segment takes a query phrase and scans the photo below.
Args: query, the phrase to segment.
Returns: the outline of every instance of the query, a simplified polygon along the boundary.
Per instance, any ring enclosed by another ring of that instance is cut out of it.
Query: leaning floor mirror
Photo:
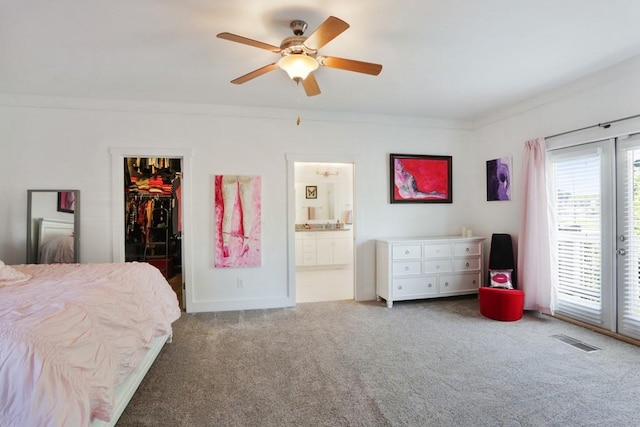
[[[79,263],[80,223],[80,190],[60,190],[28,190],[27,221],[27,264],[72,263]]]

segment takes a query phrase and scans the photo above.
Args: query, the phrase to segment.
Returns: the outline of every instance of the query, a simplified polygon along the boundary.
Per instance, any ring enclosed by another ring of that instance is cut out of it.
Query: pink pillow
[[[19,271],[11,267],[4,264],[4,262],[0,261],[0,286],[7,285],[11,285],[25,282],[32,277]]]
[[[502,270],[490,270],[490,287],[499,288],[509,289],[513,289],[513,286],[511,280],[512,269],[504,269]]]

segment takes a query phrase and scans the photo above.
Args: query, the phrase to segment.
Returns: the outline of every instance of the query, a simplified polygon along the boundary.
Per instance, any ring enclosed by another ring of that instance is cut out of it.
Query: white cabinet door
[[[351,253],[351,242],[349,238],[350,232],[344,231],[328,231],[317,233],[316,250],[317,265],[329,265],[350,264],[352,256]]]
[[[341,238],[336,238],[333,242],[333,264],[350,264],[352,256],[351,245],[351,240],[347,237],[343,237]]]
[[[317,265],[328,265],[333,264],[333,240],[325,238],[318,238],[316,244],[316,257]]]

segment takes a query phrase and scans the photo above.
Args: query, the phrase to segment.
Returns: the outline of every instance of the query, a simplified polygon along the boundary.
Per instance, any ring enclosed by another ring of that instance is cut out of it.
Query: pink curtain
[[[551,267],[547,191],[546,190],[546,146],[544,138],[537,138],[525,142],[523,157],[522,177],[523,187],[523,208],[519,234],[517,271],[519,288],[525,292],[524,310],[535,310],[548,314],[552,313],[552,300]]]

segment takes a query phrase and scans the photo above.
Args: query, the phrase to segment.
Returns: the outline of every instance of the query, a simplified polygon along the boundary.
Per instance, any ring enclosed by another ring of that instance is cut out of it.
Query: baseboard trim
[[[589,324],[563,315],[558,314],[554,314],[552,317],[580,326],[593,331],[613,338],[636,346],[640,347],[640,340],[635,339],[630,337]]]

